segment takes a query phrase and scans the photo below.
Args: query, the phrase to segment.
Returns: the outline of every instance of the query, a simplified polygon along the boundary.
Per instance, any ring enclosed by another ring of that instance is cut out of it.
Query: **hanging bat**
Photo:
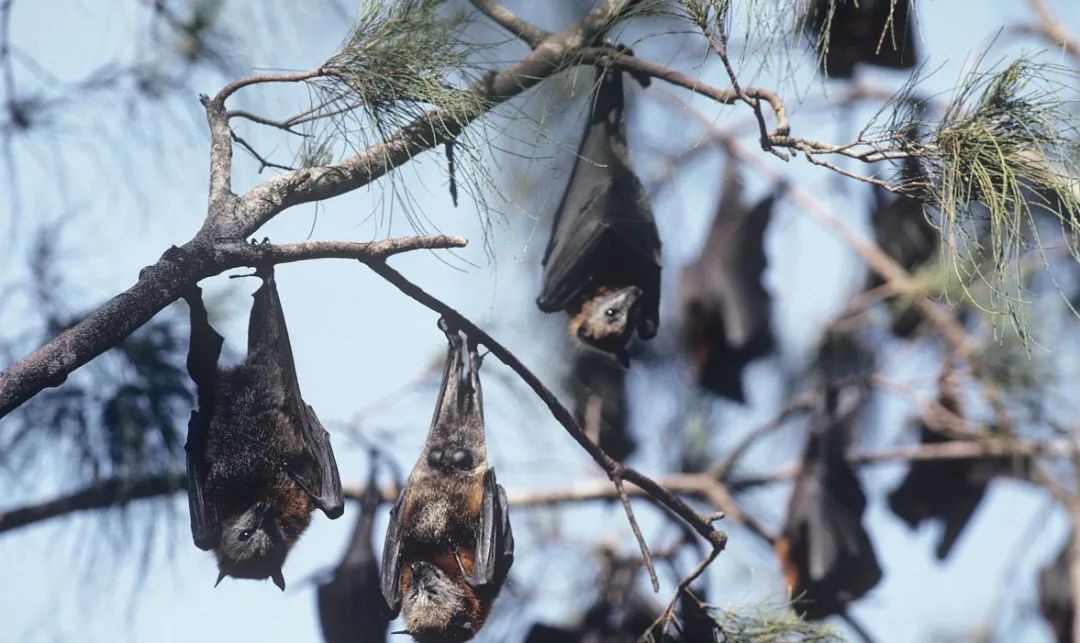
[[[692,375],[703,388],[741,403],[746,403],[741,374],[747,363],[770,353],[775,349],[771,326],[771,297],[761,283],[766,264],[764,234],[771,218],[775,195],[770,194],[748,211],[742,202],[741,186],[736,165],[729,161],[725,170],[723,193],[711,228],[699,257],[681,270],[679,292],[683,318],[683,334],[691,362]]]
[[[862,524],[866,501],[857,476],[845,458],[845,451],[855,429],[861,392],[856,386],[836,384],[850,377],[852,370],[859,367],[860,358],[857,348],[846,335],[835,334],[827,338],[819,360],[825,372],[824,402],[813,415],[800,471],[795,481],[785,524],[775,546],[796,611],[808,619],[817,620],[844,612],[848,604],[861,597],[878,583],[882,575],[871,541]]]
[[[535,622],[524,639],[525,643],[635,643],[642,639],[651,625],[660,617],[662,609],[651,602],[638,591],[635,585],[641,564],[639,559],[618,557],[613,551],[605,548],[602,552],[607,566],[601,573],[597,597],[588,608],[579,623],[568,627]]]
[[[404,614],[405,631],[421,642],[454,642],[470,640],[482,627],[513,563],[514,541],[509,520],[507,498],[487,460],[477,346],[471,339],[467,344],[467,361],[462,358],[463,341],[457,329],[450,329],[445,319],[439,321],[450,345],[433,421],[423,450],[391,512],[383,553],[381,591],[390,615]]]
[[[225,576],[256,579],[271,578],[280,589],[286,587],[281,567],[288,552],[310,522],[310,513],[317,507],[333,520],[343,513],[341,484],[329,437],[311,407],[305,404],[300,393],[286,326],[271,264],[256,270],[263,283],[255,293],[249,322],[247,356],[241,364],[219,372],[217,365],[223,340],[209,324],[199,288],[193,287],[185,295],[191,315],[191,341],[187,367],[196,384],[199,408],[191,414],[186,447],[190,522],[194,542],[201,550],[214,550],[219,567],[218,584]]]
[[[376,469],[374,459],[367,485],[361,498],[358,518],[344,558],[333,572],[332,578],[318,586],[317,595],[318,612],[324,640],[328,643],[373,643],[386,640],[389,619],[383,614],[378,560],[373,547],[373,533],[375,518],[381,499],[375,476]]]
[[[1068,540],[1054,560],[1040,570],[1038,578],[1039,608],[1054,634],[1054,640],[1060,643],[1071,643],[1075,640],[1073,634],[1074,606],[1073,595],[1070,580],[1072,534],[1070,532]]]
[[[636,450],[637,444],[629,429],[626,408],[625,371],[609,357],[592,351],[581,351],[575,356],[570,386],[575,396],[575,415],[579,423],[588,429],[595,428],[597,432],[596,441],[607,454],[621,462]]]
[[[554,218],[551,236],[542,263],[544,268],[543,285],[536,304],[545,312],[567,311],[570,334],[589,346],[615,355],[625,367],[629,365],[627,346],[635,331],[641,339],[652,339],[658,330],[660,285],[660,238],[645,190],[632,169],[627,153],[622,72],[598,69],[598,87],[570,179]]]
[[[940,231],[927,219],[922,201],[908,194],[893,194],[878,186],[873,186],[873,208],[871,214],[871,223],[875,240],[879,247],[910,274],[929,263],[940,250]],[[922,322],[922,314],[915,308],[908,304],[895,312],[890,331],[899,338],[909,338]],[[928,180],[920,164],[914,159],[908,159],[901,177],[906,185],[918,185]],[[871,290],[885,284],[880,276],[873,272],[869,275],[866,288]]]
[[[925,460],[912,462],[902,483],[888,495],[888,503],[892,512],[913,528],[926,520],[941,519],[944,529],[934,551],[940,561],[946,558],[981,502],[993,478],[1014,473],[1014,463],[1008,459],[989,459]],[[963,413],[952,366],[947,363],[940,380],[939,404],[960,417]],[[930,444],[951,441],[950,437],[943,432],[935,430],[923,423],[920,429],[920,444]]]
[[[911,69],[917,60],[913,25],[909,13],[910,0],[816,0],[805,18],[810,38],[816,49],[822,50],[822,69],[831,78],[851,79],[856,63],[894,69]]]

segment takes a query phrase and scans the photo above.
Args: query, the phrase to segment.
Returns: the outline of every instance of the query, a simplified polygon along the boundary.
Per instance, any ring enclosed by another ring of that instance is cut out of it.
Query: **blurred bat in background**
[[[910,186],[911,194],[894,194],[878,186],[873,186],[873,204],[871,214],[871,222],[875,241],[879,247],[909,273],[913,273],[930,262],[938,254],[941,242],[940,233],[927,217],[922,201],[912,195],[921,193],[917,186],[925,184],[928,179],[918,160],[908,158],[900,175],[904,185]],[[896,301],[891,330],[899,338],[910,338],[923,319],[921,313],[907,301]],[[886,282],[876,273],[870,272],[866,289],[877,288]]]
[[[826,377],[823,403],[813,415],[800,469],[789,503],[787,519],[775,546],[796,612],[811,620],[819,620],[831,615],[844,613],[848,604],[860,598],[880,581],[882,574],[870,538],[861,523],[867,502],[857,477],[844,455],[855,431],[862,391],[858,385],[845,382],[853,368],[858,368],[858,358],[848,337],[832,334],[825,341],[819,361]]]
[[[938,459],[913,461],[902,483],[887,496],[891,511],[913,528],[926,520],[940,519],[943,524],[943,532],[935,550],[936,556],[940,561],[947,557],[981,502],[991,481],[996,477],[1016,474],[1022,463],[1009,458],[995,458],[977,459],[966,458],[953,460]],[[939,405],[958,416],[963,416],[955,370],[950,359],[943,368],[939,388]],[[934,429],[923,422],[920,427],[920,444],[931,444],[950,441],[954,439],[945,433]]]
[[[698,258],[683,268],[680,274],[679,292],[683,318],[683,336],[689,354],[693,376],[702,387],[714,393],[741,403],[746,402],[741,374],[746,364],[773,351],[774,340],[771,328],[771,297],[761,283],[766,264],[764,236],[771,217],[775,194],[768,195],[748,211],[742,202],[742,192],[737,165],[729,160],[725,169],[722,196],[704,246]]]
[[[662,608],[650,600],[636,587],[636,580],[642,565],[640,559],[633,557],[620,557],[609,547],[601,547],[601,554],[604,561],[598,577],[598,595],[585,612],[579,624],[568,626],[557,626],[544,623],[534,623],[525,639],[525,643],[635,643],[640,640],[650,640],[643,637],[662,612]]]
[[[1071,556],[1073,535],[1071,532],[1066,542],[1057,556],[1045,567],[1040,570],[1038,577],[1039,608],[1054,634],[1054,640],[1060,643],[1072,643],[1074,639],[1074,602],[1070,579],[1072,560]]]
[[[910,69],[915,65],[917,58],[914,31],[910,15],[910,0],[814,0],[805,18],[808,34],[815,49],[820,52],[822,69],[831,78],[849,79],[858,63],[893,69]]]
[[[326,643],[373,643],[385,641],[390,620],[383,614],[379,569],[373,543],[374,524],[381,497],[376,481],[375,457],[373,457],[368,482],[360,501],[356,524],[344,557],[328,580],[319,584],[317,591],[317,605],[323,637]]]
[[[281,567],[289,550],[309,524],[311,511],[317,507],[332,519],[343,514],[342,488],[328,433],[324,430],[312,408],[302,401],[287,330],[274,278],[273,265],[259,266],[256,273],[263,283],[255,293],[249,322],[247,356],[241,364],[219,372],[217,365],[223,340],[209,324],[200,289],[194,285],[184,296],[190,308],[191,332],[188,370],[197,387],[199,409],[192,412],[186,446],[190,519],[194,542],[200,549],[215,551],[220,571],[218,583],[226,576],[257,579],[271,578],[282,591],[286,587]]]
[[[543,260],[544,272],[542,289],[536,303],[543,312],[567,311],[570,334],[593,348],[615,355],[625,367],[630,363],[626,348],[635,331],[643,340],[655,337],[659,322],[660,272],[660,238],[645,190],[631,167],[627,152],[622,71],[597,69],[598,87],[591,104],[592,108],[568,184],[554,218],[551,236]]]
[[[575,417],[587,431],[595,431],[594,439],[607,454],[619,461],[623,461],[637,449],[637,442],[630,433],[627,415],[626,384],[626,372],[609,357],[592,351],[580,351],[575,356],[569,387],[572,391],[575,399]]]
[[[381,590],[390,615],[404,614],[405,631],[421,642],[453,642],[470,640],[481,629],[514,561],[514,542],[509,519],[506,495],[488,462],[479,375],[480,359],[475,342],[463,342],[460,333],[441,318],[440,325],[449,343],[447,362],[433,420],[423,451],[391,513],[383,553]],[[467,361],[462,356],[466,347]]]

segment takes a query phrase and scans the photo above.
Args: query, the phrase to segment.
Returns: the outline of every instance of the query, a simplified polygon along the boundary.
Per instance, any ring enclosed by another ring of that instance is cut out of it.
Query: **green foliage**
[[[1022,255],[1030,246],[1041,250],[1034,218],[1038,212],[1057,219],[1073,257],[1079,258],[1075,236],[1080,226],[1080,141],[1075,110],[1076,73],[1065,68],[1019,59],[996,73],[971,72],[937,123],[923,124],[931,133],[926,142],[910,149],[919,156],[930,177],[928,191],[941,216],[943,239],[961,283],[968,284],[978,277],[989,285],[990,303],[997,310],[1002,303],[1018,329],[1022,328],[1020,316],[1023,293]],[[986,261],[992,268],[986,272],[965,271]]]
[[[395,2],[364,0],[355,25],[342,48],[323,65],[330,78],[324,95],[335,102],[357,98],[383,134],[410,121],[430,106],[443,108],[450,116],[474,110],[480,98],[475,94],[454,88],[446,79],[452,74],[470,67],[469,61],[474,49],[463,42],[461,35],[464,18],[460,15],[442,17],[437,10],[444,0],[402,0]]]
[[[773,612],[751,607],[741,607],[737,610],[716,608],[709,606],[706,610],[708,617],[713,620],[714,641],[723,643],[840,643],[844,640],[830,627],[822,624],[805,621],[789,610]],[[646,643],[673,643],[687,640],[683,623],[675,617],[664,628],[658,623],[640,639]]]

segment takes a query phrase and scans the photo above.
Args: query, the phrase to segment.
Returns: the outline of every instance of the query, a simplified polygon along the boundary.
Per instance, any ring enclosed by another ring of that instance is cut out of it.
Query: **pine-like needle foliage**
[[[989,274],[959,274],[962,283],[970,283],[975,276],[989,283],[993,308],[1003,302],[1018,329],[1023,298],[1023,274],[1020,260],[1026,249],[1041,248],[1034,219],[1037,212],[1057,218],[1069,251],[1080,261],[1075,238],[1080,226],[1080,141],[1076,108],[1077,74],[1069,69],[1022,59],[1010,64],[998,73],[971,73],[948,105],[939,122],[921,124],[930,134],[926,142],[910,149],[919,156],[929,176],[930,197],[941,213],[943,238],[959,273],[977,264],[960,258],[964,255],[976,256],[993,266]]]
[[[374,125],[384,136],[413,120],[431,107],[439,107],[451,115],[474,110],[479,99],[474,93],[459,90],[448,82],[448,76],[468,67],[474,49],[463,42],[461,37],[464,20],[463,15],[441,16],[437,10],[444,0],[401,0],[393,2],[364,0],[356,24],[340,51],[330,58],[324,67],[329,77],[320,85],[327,99],[351,101],[368,112]]]

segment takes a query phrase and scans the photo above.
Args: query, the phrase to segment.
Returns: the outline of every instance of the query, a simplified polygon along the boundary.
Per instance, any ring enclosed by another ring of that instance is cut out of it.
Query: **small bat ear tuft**
[[[227,575],[227,574],[224,570],[220,571],[214,586],[215,589],[222,581]]]
[[[271,574],[271,578],[275,585],[282,591],[284,591],[286,587],[285,578],[284,580],[283,574],[280,567]]]

